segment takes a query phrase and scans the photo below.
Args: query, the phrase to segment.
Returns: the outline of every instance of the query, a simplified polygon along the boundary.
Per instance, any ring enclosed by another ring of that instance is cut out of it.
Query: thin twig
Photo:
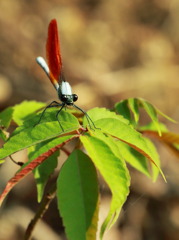
[[[51,202],[54,198],[56,195],[56,184],[54,184],[48,192],[48,193],[44,195],[40,204],[40,206],[34,217],[29,224],[27,228],[25,233],[24,240],[30,240],[32,236],[32,233],[34,229],[37,224],[37,223],[43,216],[48,209],[49,206]]]

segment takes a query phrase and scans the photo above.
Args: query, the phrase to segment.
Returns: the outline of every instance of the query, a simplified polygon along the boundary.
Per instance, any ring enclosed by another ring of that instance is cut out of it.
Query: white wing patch
[[[57,91],[59,87],[59,86],[58,82],[56,80],[52,79],[50,75],[50,71],[48,66],[46,62],[43,57],[40,57],[40,56],[36,58],[37,63],[40,65],[40,66],[45,72],[49,78],[56,89]]]
[[[39,64],[48,76],[49,76],[50,70],[49,72],[49,68],[46,62],[43,57],[40,57],[40,56],[36,58],[37,63]]]
[[[72,95],[72,90],[70,84],[67,82],[62,81],[61,86],[61,91],[62,95]]]

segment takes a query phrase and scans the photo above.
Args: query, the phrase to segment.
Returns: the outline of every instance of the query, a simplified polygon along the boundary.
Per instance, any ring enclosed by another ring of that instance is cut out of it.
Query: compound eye
[[[73,100],[74,102],[78,100],[78,96],[75,94],[73,94]]]
[[[68,100],[68,96],[66,95],[62,95],[61,97],[61,101],[64,102],[66,102]]]

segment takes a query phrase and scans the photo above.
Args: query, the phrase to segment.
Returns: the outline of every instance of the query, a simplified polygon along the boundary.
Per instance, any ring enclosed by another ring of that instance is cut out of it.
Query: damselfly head
[[[67,105],[73,105],[74,102],[77,101],[78,97],[76,94],[71,94],[73,95],[61,95],[60,100]]]

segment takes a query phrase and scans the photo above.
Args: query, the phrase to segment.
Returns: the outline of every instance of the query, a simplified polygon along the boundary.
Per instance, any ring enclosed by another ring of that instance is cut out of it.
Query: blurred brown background
[[[116,102],[129,97],[142,97],[148,100],[174,119],[179,121],[179,12],[179,0],[173,0],[107,0],[53,0],[49,1],[35,0],[30,1],[20,0],[13,1],[9,0],[0,0],[0,110],[25,100],[36,100],[49,102],[58,98],[52,85],[35,61],[36,57],[40,55],[45,57],[45,46],[48,23],[53,18],[57,19],[59,29],[63,64],[66,77],[73,87],[73,91],[79,95],[78,105],[86,110],[95,106],[112,108]],[[169,183],[165,184],[161,178],[155,183],[131,169],[132,182],[131,193],[118,222],[112,230],[107,234],[105,239],[112,240],[179,240],[179,163],[176,157],[161,145],[157,144],[162,162],[162,167]],[[35,186],[31,176],[24,181],[10,194],[0,216],[0,240],[11,240],[22,239],[23,232],[37,207],[35,200]],[[42,240],[49,239],[53,240],[60,239],[65,239],[60,226],[55,200],[45,218],[37,227],[34,239]],[[12,163],[8,163],[1,168],[0,175],[1,182],[0,187],[3,188],[7,180],[13,175],[15,168]],[[103,194],[101,215],[105,214],[106,204],[109,204],[108,194]],[[179,132],[178,125],[163,120],[172,131]]]

